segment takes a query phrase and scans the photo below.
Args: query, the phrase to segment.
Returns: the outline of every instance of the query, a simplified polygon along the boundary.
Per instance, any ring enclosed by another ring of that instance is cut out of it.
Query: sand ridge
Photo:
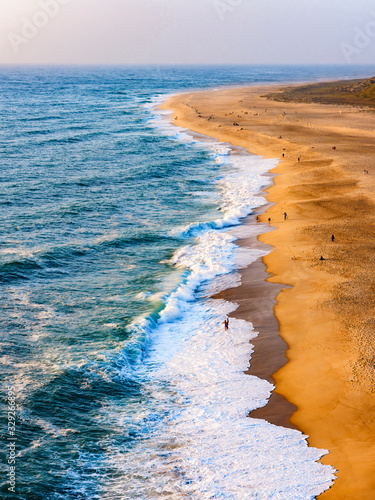
[[[331,451],[322,461],[335,467],[338,471],[336,484],[319,498],[357,500],[375,498],[375,478],[372,473],[375,461],[375,322],[374,318],[375,258],[375,170],[374,153],[375,114],[369,110],[348,106],[288,103],[270,101],[261,96],[281,87],[266,86],[197,92],[173,97],[162,107],[173,111],[171,118],[179,126],[246,148],[249,152],[271,158],[280,158],[273,186],[267,189],[267,200],[273,204],[259,217],[264,224],[269,219],[276,230],[263,234],[259,239],[275,249],[263,259],[271,282],[287,285],[278,295],[275,310],[282,336],[289,347],[287,353],[289,362],[274,374],[277,391],[298,408],[291,421],[308,435],[310,444]],[[285,211],[289,215],[286,221],[282,215]]]

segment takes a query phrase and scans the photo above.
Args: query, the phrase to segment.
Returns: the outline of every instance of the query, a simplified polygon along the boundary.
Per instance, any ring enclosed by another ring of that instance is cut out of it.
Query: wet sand
[[[270,276],[262,259],[260,258],[246,268],[240,271],[242,286],[224,290],[212,298],[223,299],[238,304],[239,308],[228,316],[244,320],[252,323],[255,331],[260,335],[251,341],[254,348],[251,360],[251,365],[246,373],[266,380],[272,384],[276,384],[273,374],[286,364],[288,360],[286,356],[287,345],[280,335],[278,322],[273,310],[276,304],[276,297],[283,288],[283,285],[267,281]],[[297,407],[285,399],[283,395],[279,394],[276,389],[272,394],[266,406],[255,410],[250,413],[250,417],[264,419],[276,425],[297,429],[299,428],[290,420]],[[271,247],[259,242],[256,237],[236,240],[239,246],[251,248],[258,248],[270,251]],[[250,216],[243,222],[246,224],[257,225],[259,230],[265,232],[271,229],[268,224],[260,224],[255,221],[255,216]],[[262,211],[262,207],[255,212],[259,215]]]
[[[256,342],[250,372],[276,383],[276,395],[260,413],[264,419],[284,425],[289,421],[308,435],[311,446],[330,450],[321,462],[333,465],[338,471],[338,478],[333,487],[321,495],[322,499],[350,499],[357,500],[375,498],[375,478],[372,473],[375,462],[375,294],[375,165],[374,160],[375,114],[371,111],[349,106],[286,103],[267,100],[262,96],[270,91],[278,91],[279,87],[254,87],[200,92],[173,97],[163,107],[173,111],[171,118],[177,125],[247,149],[251,153],[282,160],[274,170],[274,185],[267,189],[267,199],[271,204],[260,218],[263,224],[270,218],[275,230],[262,234],[258,240],[274,248],[263,260],[266,270],[259,261],[242,272],[242,285],[236,289],[225,291],[223,296],[240,304],[235,317],[251,318],[260,334]],[[289,213],[286,221],[283,217],[284,212]]]

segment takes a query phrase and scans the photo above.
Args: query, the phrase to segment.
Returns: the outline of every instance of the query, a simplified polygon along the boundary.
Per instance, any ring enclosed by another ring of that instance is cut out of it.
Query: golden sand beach
[[[272,308],[263,323],[260,338],[268,329],[276,332],[272,353],[267,353],[267,339],[255,346],[254,362],[259,372],[271,372],[276,388],[271,412],[266,408],[257,415],[276,423],[289,422],[308,435],[311,446],[330,450],[321,462],[335,466],[338,472],[334,486],[318,498],[344,500],[369,500],[375,496],[375,314],[375,115],[373,109],[340,104],[325,104],[282,102],[265,99],[264,94],[279,91],[279,87],[255,87],[196,92],[173,97],[162,108],[174,111],[170,117],[177,125],[247,149],[251,153],[280,160],[274,171],[274,183],[267,191],[268,209],[260,215],[260,224],[270,225],[276,230],[264,232],[258,239],[274,249],[263,259],[267,274],[260,264],[242,273],[242,286],[235,290],[225,291],[223,295],[239,303],[240,307],[235,315],[252,317],[248,305],[261,291],[254,276],[268,276],[267,281],[275,284],[270,297],[276,296],[275,321]]]

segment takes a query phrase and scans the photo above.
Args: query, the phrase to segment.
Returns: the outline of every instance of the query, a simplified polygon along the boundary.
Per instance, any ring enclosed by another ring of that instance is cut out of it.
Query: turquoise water
[[[369,75],[364,67],[319,68],[269,67],[151,68],[0,68],[1,118],[1,239],[0,248],[1,362],[2,398],[1,409],[3,450],[7,440],[6,392],[9,386],[17,393],[16,450],[16,493],[9,492],[9,482],[3,477],[0,490],[3,498],[31,499],[216,498],[283,498],[289,483],[295,486],[289,498],[309,498],[323,490],[332,479],[332,471],[315,463],[321,453],[308,449],[302,436],[294,431],[272,429],[253,422],[252,435],[259,434],[245,453],[258,453],[266,436],[281,467],[288,447],[292,447],[296,463],[278,471],[267,483],[262,476],[273,463],[266,449],[252,482],[254,490],[249,490],[245,473],[233,477],[233,463],[243,461],[236,439],[227,463],[212,463],[217,436],[192,446],[212,419],[202,417],[213,402],[204,398],[201,374],[215,366],[215,359],[230,367],[234,358],[243,356],[234,371],[229,367],[225,382],[233,395],[248,383],[240,377],[250,355],[251,326],[239,323],[230,345],[222,344],[223,353],[241,346],[241,353],[225,360],[206,342],[217,333],[223,317],[234,307],[205,299],[213,286],[225,286],[217,277],[235,277],[235,236],[229,231],[260,202],[254,196],[268,179],[263,175],[275,164],[241,154],[213,141],[200,142],[171,126],[154,106],[167,94],[198,88]],[[253,380],[253,399],[266,400],[271,389]],[[239,410],[242,421],[250,405],[236,400]],[[245,440],[249,431],[241,422],[236,431]],[[299,477],[309,455],[307,479]],[[222,433],[223,414],[214,424]],[[271,443],[286,440],[279,450]],[[194,354],[190,364],[184,350]],[[222,406],[227,394],[216,399]],[[186,380],[195,380],[194,386],[186,386]],[[206,465],[210,470],[205,474],[199,473]],[[218,384],[216,371],[210,378]]]

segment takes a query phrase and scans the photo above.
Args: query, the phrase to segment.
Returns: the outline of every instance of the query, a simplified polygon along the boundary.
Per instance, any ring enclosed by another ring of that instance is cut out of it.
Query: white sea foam
[[[163,134],[180,142],[190,143],[199,147],[205,147],[210,151],[215,160],[222,168],[220,172],[220,178],[216,181],[218,190],[222,201],[220,209],[223,216],[209,223],[194,223],[186,227],[175,229],[173,236],[186,234],[190,235],[211,228],[222,228],[239,224],[241,219],[266,202],[265,197],[258,195],[263,186],[268,183],[270,179],[265,175],[278,164],[276,159],[266,159],[246,153],[243,149],[239,148],[235,150],[228,144],[222,143],[212,138],[201,136],[201,141],[189,131],[172,123],[167,119],[171,113],[156,107],[163,101],[157,97],[152,105],[155,111],[149,123],[156,128]]]
[[[233,258],[235,245],[233,243],[234,238],[230,234],[213,230],[203,233],[197,240],[197,244],[185,247],[176,252],[176,253],[170,262],[176,266],[181,266],[190,270],[190,273],[184,282],[168,298],[165,309],[161,313],[160,322],[169,322],[174,320],[179,317],[184,310],[186,303],[195,299],[194,293],[200,284],[219,275],[229,273],[233,268]]]
[[[238,275],[234,271],[241,265],[247,265],[266,253],[258,249],[238,250],[235,244],[236,231],[228,231],[228,226],[235,225],[256,207],[264,203],[264,199],[257,194],[268,179],[263,175],[275,165],[275,160],[265,160],[249,155],[229,154],[230,148],[209,140],[206,144],[221,167],[221,175],[216,183],[222,199],[221,211],[223,216],[212,222],[178,229],[181,235],[195,236],[195,243],[184,247],[175,253],[170,263],[186,270],[184,280],[165,300],[165,307],[153,332],[151,345],[145,365],[148,372],[155,401],[162,401],[162,407],[168,417],[155,427],[151,439],[140,442],[129,454],[116,456],[115,463],[131,481],[126,493],[129,498],[143,498],[154,499],[167,495],[170,499],[190,498],[198,500],[225,498],[236,500],[255,499],[305,500],[313,498],[327,489],[334,479],[334,469],[317,462],[326,451],[308,447],[306,437],[297,431],[275,426],[263,421],[246,417],[251,410],[265,405],[274,387],[266,381],[245,374],[252,352],[251,340],[257,335],[250,323],[231,318],[229,331],[225,331],[222,323],[226,315],[238,308],[235,304],[201,297],[197,300],[197,290],[204,282],[207,295],[227,286],[222,276],[234,276],[228,282],[238,285]],[[179,140],[195,142],[184,130],[177,130],[159,116],[158,126],[163,127],[163,132]],[[103,498],[111,498],[114,492],[120,493],[121,485],[112,482]],[[142,419],[153,418],[142,409]],[[146,330],[151,326],[145,319],[142,328]]]
[[[166,496],[174,500],[189,498],[196,500],[219,498],[238,500],[258,499],[303,500],[312,499],[330,486],[334,478],[333,469],[316,462],[326,451],[309,447],[301,432],[272,425],[264,421],[246,417],[250,410],[266,405],[273,387],[269,382],[245,374],[253,348],[250,342],[257,334],[250,323],[231,318],[228,332],[224,330],[222,322],[225,315],[236,309],[236,305],[224,301],[207,299],[187,303],[183,315],[172,323],[159,324],[157,339],[147,361],[150,378],[151,399],[158,402],[160,413],[165,415],[164,419],[144,408],[139,409],[139,422],[161,420],[155,426],[151,435],[127,453],[120,453],[111,458],[112,462],[130,480],[127,484],[125,498],[146,498],[151,500]],[[103,498],[111,498],[122,491],[123,485],[114,481],[107,487]]]
[[[231,319],[229,331],[224,331],[221,319],[237,306],[221,301],[206,300],[203,304],[194,304],[186,317],[176,325],[178,330],[185,330],[186,339],[182,347],[169,361],[157,376],[166,378],[187,401],[168,423],[171,434],[176,441],[184,443],[178,454],[181,465],[194,486],[193,498],[233,498],[237,500],[252,498],[310,498],[320,493],[331,484],[333,470],[315,462],[326,452],[308,447],[304,437],[300,432],[271,425],[266,422],[252,419],[246,417],[249,411],[265,405],[272,389],[269,383],[256,377],[244,375],[253,349],[249,341],[256,336],[251,324],[241,320]],[[194,333],[189,335],[193,327]]]
[[[274,387],[268,382],[244,373],[248,367],[253,347],[250,342],[257,334],[250,323],[231,318],[229,331],[225,331],[222,323],[225,316],[237,308],[236,304],[210,299],[194,300],[193,287],[188,292],[183,287],[184,294],[179,290],[169,298],[176,309],[168,308],[167,320],[159,322],[157,332],[146,365],[151,374],[154,399],[161,399],[162,388],[167,387],[169,394],[178,394],[168,403],[168,397],[163,398],[163,407],[171,412],[163,430],[159,428],[153,439],[119,462],[128,473],[133,470],[141,477],[148,474],[148,481],[138,483],[133,493],[135,498],[155,498],[167,494],[177,500],[185,495],[196,500],[215,498],[246,499],[312,499],[330,486],[334,478],[333,469],[316,462],[326,451],[308,447],[306,439],[300,432],[275,426],[263,421],[246,417],[250,411],[265,405]],[[210,246],[199,242],[207,236],[231,236],[222,231],[212,231],[199,238],[196,245],[183,248],[174,257],[175,264],[190,268],[194,277],[192,284],[200,277],[207,276],[211,279],[213,274],[224,272],[223,263],[230,269],[233,264],[233,254],[221,259],[218,239],[210,256]],[[263,252],[252,248],[249,252],[248,261],[255,261]],[[216,278],[206,286],[207,294],[217,290]]]

